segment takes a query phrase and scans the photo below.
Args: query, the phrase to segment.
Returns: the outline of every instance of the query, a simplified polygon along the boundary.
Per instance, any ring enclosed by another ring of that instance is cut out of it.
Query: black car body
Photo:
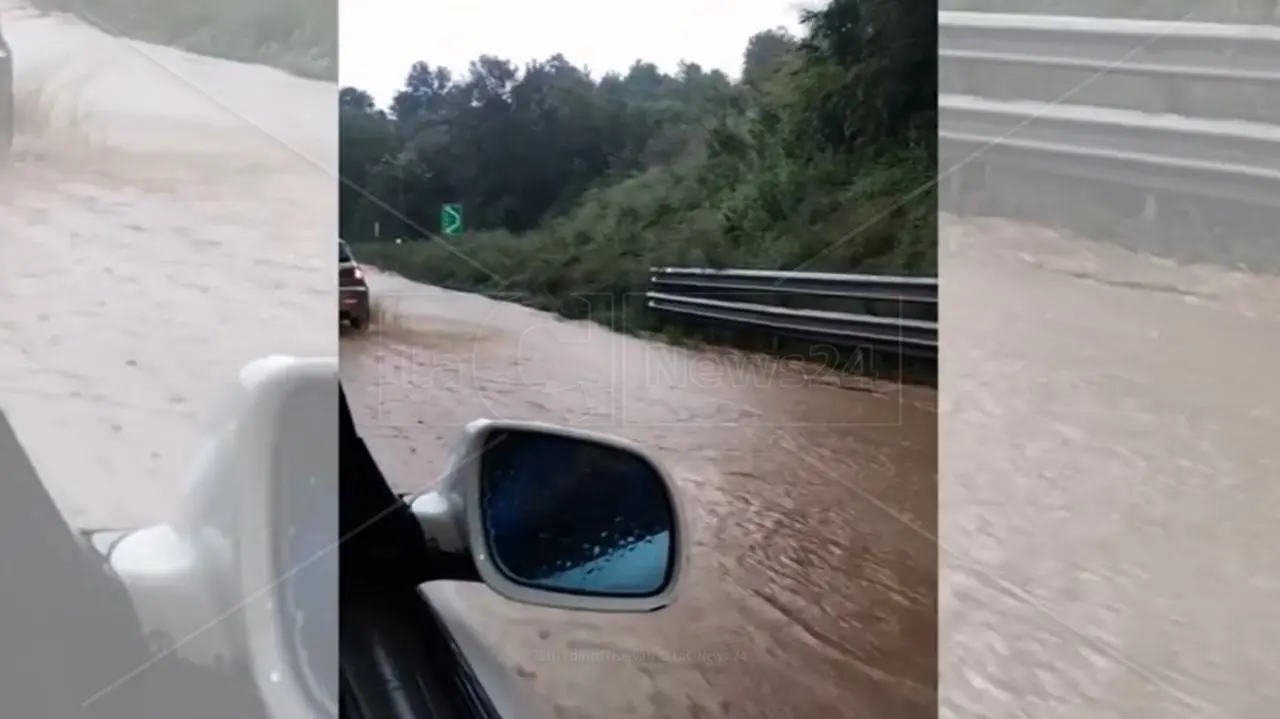
[[[7,157],[13,145],[15,117],[14,81],[14,66],[11,49],[4,37],[2,27],[0,27],[0,161]]]
[[[339,319],[343,323],[358,331],[367,327],[370,317],[370,291],[363,270],[356,261],[347,243],[339,239],[339,284],[340,296]]]

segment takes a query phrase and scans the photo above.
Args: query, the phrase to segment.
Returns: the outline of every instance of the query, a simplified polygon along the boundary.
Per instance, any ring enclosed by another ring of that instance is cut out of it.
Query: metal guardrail
[[[967,61],[1019,66],[1072,69],[1119,75],[1174,78],[1207,81],[1223,80],[1235,83],[1280,84],[1280,27],[1269,26],[1040,15],[945,11],[939,13],[939,57],[941,61]]]
[[[1239,201],[1264,206],[1280,206],[1280,127],[1252,122],[1197,119],[1113,109],[1030,102],[1006,102],[966,96],[946,95],[939,97],[939,136],[943,170],[951,164],[967,161],[1018,166],[1058,174],[1201,197]]]
[[[1206,119],[1098,107],[1018,101],[1004,101],[946,93],[939,98],[939,149],[944,168],[959,162],[1010,166],[1209,199],[1223,199],[1270,207],[1280,207],[1280,126],[1254,122]],[[940,12],[939,17],[940,59],[1037,68],[1071,68],[1111,75],[1130,75],[1191,81],[1224,80],[1240,84],[1280,85],[1280,27],[974,12]]]
[[[730,301],[709,296],[761,295],[761,299],[812,298],[819,301],[844,300],[886,305],[900,309],[904,305],[924,307],[936,314],[938,287],[936,278],[749,270],[662,267],[650,269],[650,289],[646,294],[647,306],[654,311],[679,315],[710,324],[756,328],[775,335],[825,343],[847,348],[865,347],[909,356],[937,358],[937,322],[883,314],[857,313],[811,308],[786,307],[764,302]]]

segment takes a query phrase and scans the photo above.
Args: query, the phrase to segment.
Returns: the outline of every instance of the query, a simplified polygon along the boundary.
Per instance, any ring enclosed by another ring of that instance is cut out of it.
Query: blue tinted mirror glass
[[[544,590],[595,596],[640,597],[655,595],[669,585],[674,562],[674,510],[664,480],[650,462],[633,452],[589,441],[532,431],[500,431],[492,434],[480,459],[481,517],[490,555],[501,572],[519,584]]]

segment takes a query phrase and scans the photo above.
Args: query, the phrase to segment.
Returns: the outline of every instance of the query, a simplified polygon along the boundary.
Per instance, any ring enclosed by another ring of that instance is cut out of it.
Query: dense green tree
[[[618,176],[673,159],[685,146],[671,137],[711,110],[716,100],[734,90],[728,76],[686,63],[675,77],[663,74],[652,64],[638,62],[624,75],[607,75],[599,81],[559,54],[518,71],[510,62],[486,55],[472,63],[465,77],[454,78],[448,70],[419,62],[410,69],[403,88],[385,111],[374,106],[364,91],[345,87],[342,92],[342,173],[351,185],[369,190],[364,197],[353,187],[343,196],[343,233],[353,239],[367,239],[374,223],[399,235],[419,236],[436,230],[434,214],[442,203],[463,203],[472,228],[524,232],[532,229],[553,209],[563,210],[589,187],[607,176]],[[380,204],[376,211],[361,204]]]
[[[797,48],[798,42],[784,27],[760,32],[750,38],[743,57],[742,78],[743,83],[752,86],[758,86],[772,76],[789,54]]]
[[[887,0],[832,0],[823,8],[805,13],[803,38],[775,28],[756,34],[744,50],[740,81],[688,62],[671,74],[640,60],[625,72],[596,76],[559,55],[520,68],[495,56],[480,57],[458,76],[420,61],[408,71],[404,87],[384,110],[355,88],[344,89],[342,112],[342,235],[353,242],[394,236],[436,241],[364,247],[363,256],[425,281],[476,291],[513,291],[533,303],[573,315],[572,293],[609,294],[620,300],[642,289],[649,264],[822,268],[932,273],[935,265],[934,202],[936,115],[936,14]],[[440,205],[457,202],[466,210],[467,236],[446,240],[438,237]]]

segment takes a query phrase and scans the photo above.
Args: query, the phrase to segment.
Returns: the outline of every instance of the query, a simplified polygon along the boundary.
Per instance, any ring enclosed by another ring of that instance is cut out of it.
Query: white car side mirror
[[[465,427],[441,489],[415,499],[413,506],[433,543],[445,550],[470,552],[482,580],[498,594],[518,602],[558,608],[608,612],[647,612],[665,607],[673,600],[684,568],[686,534],[679,502],[670,476],[644,450],[613,436],[533,422],[478,420]]]
[[[224,614],[207,631],[222,634],[249,667],[273,716],[308,717],[336,716],[336,664],[331,671],[322,662],[336,652],[338,552],[338,364],[335,358],[300,358],[275,356],[245,365],[191,472],[184,515],[174,526],[199,559],[206,586],[223,587],[214,605]],[[305,592],[307,612],[290,606]],[[293,623],[311,620],[305,631]]]

